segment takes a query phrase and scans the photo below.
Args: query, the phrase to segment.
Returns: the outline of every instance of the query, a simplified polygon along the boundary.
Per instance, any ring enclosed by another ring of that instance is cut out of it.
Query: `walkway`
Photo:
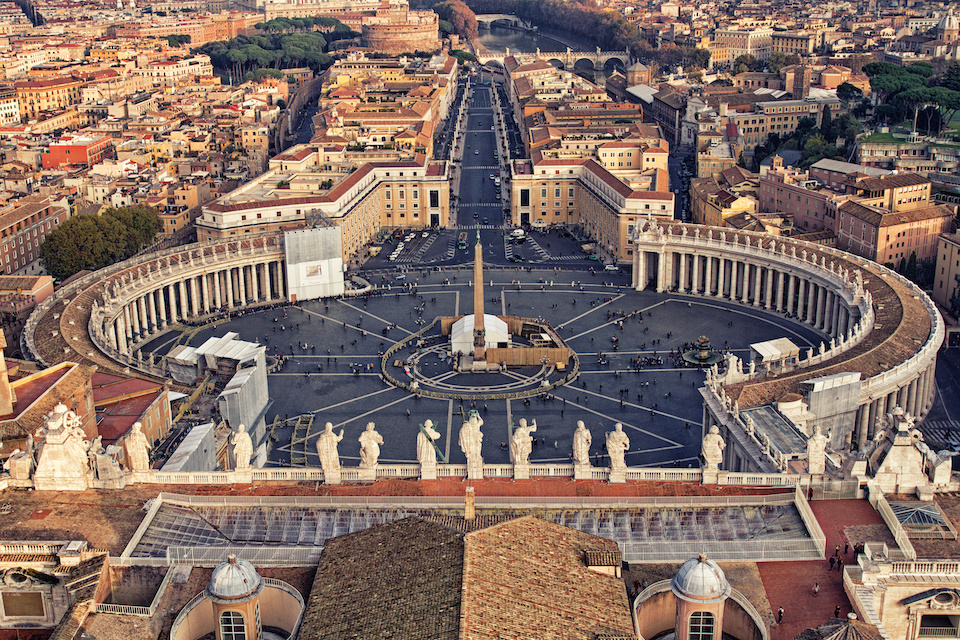
[[[830,572],[828,561],[818,561],[774,562],[758,563],[758,568],[775,621],[777,607],[784,607],[783,623],[771,627],[770,640],[791,640],[806,629],[830,620],[839,604],[842,618],[853,609],[843,589],[841,574],[835,569]],[[814,514],[826,537],[826,554],[833,555],[838,545],[845,564],[854,563],[853,544],[859,540],[847,538],[846,528],[855,526],[884,524],[879,515],[866,500],[825,500],[809,502]],[[813,585],[818,582],[820,586],[819,594],[814,598]],[[849,542],[850,547],[847,553],[842,553]]]

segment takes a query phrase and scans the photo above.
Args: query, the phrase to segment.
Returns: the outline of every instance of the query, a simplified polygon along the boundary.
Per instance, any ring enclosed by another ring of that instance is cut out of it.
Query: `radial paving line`
[[[621,423],[624,427],[628,427],[639,432],[670,444],[670,448],[682,448],[686,446],[663,436],[653,433],[635,425],[625,422],[620,419],[612,417],[568,399],[566,403],[578,408],[611,421],[613,423]]]
[[[559,329],[564,327],[605,306],[613,303],[624,297],[624,294],[617,294],[617,296],[609,301],[596,306],[585,312],[563,323],[559,324],[556,328]],[[577,293],[583,293],[582,291]]]
[[[304,313],[310,313],[316,316],[332,322],[338,325],[345,325],[347,329],[351,329],[358,332],[363,331],[363,329],[347,323],[342,320],[340,320],[315,312],[303,309]],[[381,339],[395,344],[399,342],[381,334]],[[404,328],[397,326],[405,331],[407,330]]]
[[[395,326],[399,329],[407,333],[411,336],[414,332],[408,330],[394,322],[388,321],[376,315],[365,310],[361,309],[341,300],[341,304],[361,313],[369,316],[379,321],[387,326]]]

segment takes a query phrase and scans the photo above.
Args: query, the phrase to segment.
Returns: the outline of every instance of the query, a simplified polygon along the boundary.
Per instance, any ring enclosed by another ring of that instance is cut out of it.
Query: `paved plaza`
[[[380,376],[381,353],[437,317],[473,312],[469,270],[413,271],[403,281],[392,280],[382,294],[364,299],[325,300],[250,313],[196,333],[188,342],[193,345],[234,330],[243,339],[267,344],[269,354],[285,356],[283,367],[269,375],[271,405],[266,421],[313,414],[309,436],[291,446],[292,427],[274,430],[270,465],[317,465],[316,438],[327,421],[346,432],[339,449],[344,466],[358,465],[360,431],[372,420],[384,439],[380,463],[414,463],[417,425],[430,418],[442,433],[437,445],[450,463],[466,462],[456,442],[464,413],[476,407],[484,421],[483,457],[486,463],[508,463],[509,425],[536,419],[538,443],[531,456],[531,463],[568,462],[577,421],[581,419],[592,432],[594,464],[605,465],[604,434],[621,421],[632,442],[626,460],[630,466],[698,467],[704,373],[694,368],[677,368],[670,353],[703,335],[745,359],[751,343],[786,336],[803,348],[820,343],[821,337],[781,315],[694,296],[631,290],[624,275],[546,270],[489,269],[485,274],[486,313],[542,318],[550,323],[580,357],[581,371],[578,380],[554,390],[550,399],[537,396],[524,400],[488,400],[482,387],[509,382],[503,374],[457,374],[440,357],[423,359],[423,375],[463,389],[472,400],[443,400],[420,397],[386,383]],[[179,334],[169,333],[144,348],[165,353]],[[513,379],[541,375],[541,366],[509,370]],[[409,380],[403,369],[390,369],[396,379]],[[637,358],[648,363],[636,368]]]

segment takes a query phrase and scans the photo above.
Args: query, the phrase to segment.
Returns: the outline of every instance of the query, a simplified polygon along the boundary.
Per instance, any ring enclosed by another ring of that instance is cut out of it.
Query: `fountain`
[[[690,364],[700,367],[709,367],[722,361],[723,357],[721,353],[715,350],[711,347],[709,339],[705,336],[701,336],[698,340],[694,342],[692,348],[685,351],[682,355],[684,361]]]

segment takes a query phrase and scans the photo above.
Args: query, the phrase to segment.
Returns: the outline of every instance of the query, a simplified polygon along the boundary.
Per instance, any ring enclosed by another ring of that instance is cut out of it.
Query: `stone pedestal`
[[[588,464],[584,465],[576,464],[574,467],[574,480],[587,480],[592,479],[592,467]]]
[[[529,463],[525,464],[514,464],[514,480],[525,480],[529,479],[530,475],[530,467]]]
[[[482,464],[478,465],[476,464],[467,464],[467,480],[482,480],[484,476],[483,472],[483,468]]]
[[[367,482],[371,483],[376,481],[376,474],[377,468],[376,466],[370,467],[364,467],[360,466],[359,469],[359,480],[362,482]]]
[[[253,473],[252,469],[248,467],[246,470],[233,470],[231,478],[234,484],[253,484]]]
[[[420,480],[436,480],[438,476],[437,473],[437,465],[435,462],[432,464],[420,464]]]
[[[324,471],[324,484],[331,485],[341,485],[341,472],[339,469],[334,471]]]
[[[618,484],[626,482],[626,469],[611,469],[608,480],[610,484]]]
[[[719,470],[715,468],[711,469],[704,468],[702,472],[702,484],[718,484],[719,480]]]

